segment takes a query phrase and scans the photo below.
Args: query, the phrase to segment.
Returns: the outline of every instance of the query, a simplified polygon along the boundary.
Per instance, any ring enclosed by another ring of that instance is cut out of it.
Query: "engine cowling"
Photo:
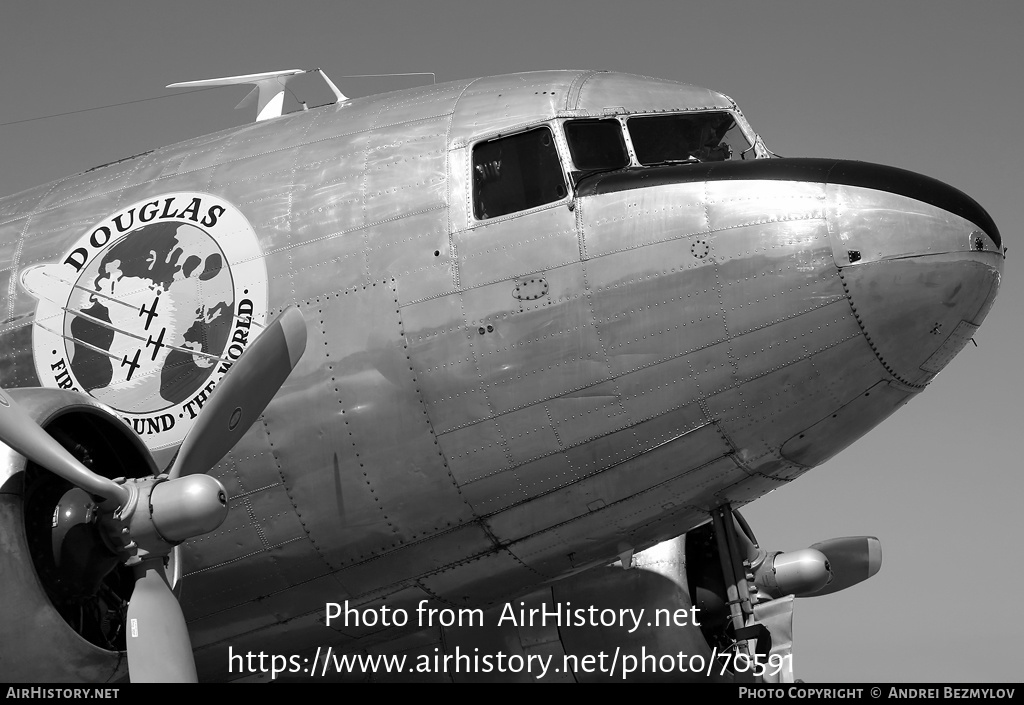
[[[791,596],[801,598],[830,594],[854,585],[875,575],[881,567],[881,546],[878,538],[866,536],[836,538],[817,543],[808,548],[787,552],[766,550],[758,545],[749,527],[738,512],[732,512],[732,523],[736,536],[737,564],[741,561],[752,608],[757,611],[756,605]],[[723,648],[737,639],[730,621],[729,597],[722,567],[723,562],[712,524],[708,523],[688,532],[685,537],[687,562],[686,577],[691,599],[704,616],[701,629],[709,644]]]
[[[0,639],[0,672],[25,682],[111,682],[127,677],[127,661],[125,656],[124,613],[135,581],[131,570],[119,564],[93,526],[82,520],[82,505],[74,501],[74,486],[0,443],[0,571],[8,591],[0,631],[15,638]],[[108,409],[85,395],[58,389],[36,388],[6,390],[29,415],[84,465],[108,477],[140,477],[153,474],[155,467],[149,452],[134,433]],[[56,547],[53,539],[58,525],[62,536]],[[58,513],[63,498],[66,506]]]

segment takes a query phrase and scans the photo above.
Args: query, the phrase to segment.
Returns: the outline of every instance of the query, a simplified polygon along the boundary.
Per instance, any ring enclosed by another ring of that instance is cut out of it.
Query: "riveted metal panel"
[[[431,594],[452,605],[479,605],[479,596],[487,595],[496,600],[513,597],[537,582],[541,577],[506,550],[497,550],[491,553],[476,557],[424,578],[420,582]]]
[[[624,463],[645,453],[684,436],[704,423],[699,417],[699,409],[693,408],[667,413],[630,428],[624,421],[616,430],[592,435],[573,444],[566,444],[560,453],[543,457],[508,471],[490,474],[467,483],[463,489],[478,513],[491,513],[549,493],[567,492],[566,488],[582,480],[604,472],[610,473],[619,472]],[[540,521],[556,521],[559,512],[542,511]],[[608,501],[600,497],[592,497],[588,501],[602,503]],[[642,478],[633,478],[641,485],[648,480]]]
[[[551,418],[547,412],[545,403],[539,403],[497,416],[494,420],[500,429],[507,445],[507,450],[513,466],[518,466],[555,452],[563,447],[553,427]],[[570,395],[582,394],[585,392],[577,392]]]
[[[564,452],[544,455],[514,466],[510,469],[492,472],[461,484],[461,490],[478,515],[491,514],[530,498],[530,491],[540,486],[558,487],[573,481],[578,475],[578,471]]]
[[[162,156],[161,163],[165,166],[158,178],[162,179],[173,176],[190,176],[193,184],[208,182],[212,167],[223,161],[225,153],[230,149],[233,156],[242,153],[247,156],[243,138],[239,139],[239,134],[227,132],[214,135],[197,145],[174,150]],[[285,129],[285,123],[280,124],[277,131],[263,130],[259,142],[259,151],[284,151],[298,143],[302,128],[293,120],[288,121],[293,125],[292,129]]]
[[[282,480],[266,430],[262,423],[257,422],[245,433],[211,473],[221,481],[227,491],[229,499],[241,494],[254,492],[281,484]],[[299,374],[293,373],[297,377],[301,377],[301,368]]]
[[[279,231],[300,241],[349,230],[361,225],[361,181],[367,138],[365,133],[348,133],[281,152],[274,152],[245,159],[228,162],[217,167],[214,182],[225,194],[236,194],[258,233]],[[272,242],[264,245],[270,250]]]
[[[597,72],[588,76],[579,91],[577,104],[566,107],[588,111],[592,114],[600,114],[611,106],[628,106],[631,112],[645,112],[691,110],[732,107],[733,103],[727,96],[698,86],[667,80],[613,72]]]
[[[366,241],[368,268],[377,276],[386,275],[401,280],[412,275],[422,278],[432,269],[442,269],[448,273],[444,283],[447,288],[438,292],[450,291],[455,287],[451,273],[445,210],[439,206],[423,213],[412,214],[387,224],[383,224],[370,229]],[[413,286],[411,281],[403,284],[408,287]]]
[[[363,222],[375,223],[444,206],[447,200],[446,163],[447,157],[445,140],[448,118],[433,118],[378,129],[369,134],[366,147],[362,200]]]
[[[734,379],[739,382],[762,375],[768,372],[809,356],[817,349],[831,346],[860,332],[850,313],[846,300],[837,300],[828,305],[799,315],[792,316],[762,328],[736,336],[731,340],[731,354],[735,364]]]
[[[495,414],[509,412],[592,384],[608,376],[596,334],[589,320],[586,299],[577,292],[583,287],[579,269],[563,268],[548,273],[551,305],[521,312],[521,301],[514,298],[515,283],[506,281],[466,292],[461,295],[465,329],[457,335],[450,317],[455,314],[454,303],[426,302],[412,306],[412,320],[435,320],[448,325],[447,331],[415,336],[412,356],[424,371],[428,408],[440,434]]]
[[[430,116],[451,115],[460,96],[471,81],[461,81],[420,87],[402,91],[401,96],[393,95],[391,99],[383,103],[383,109],[376,115],[376,126],[400,124]]]
[[[895,193],[856,186],[832,184],[828,188],[828,221],[837,266],[843,267],[908,256],[976,251],[975,236],[982,235],[982,247],[991,251],[996,249],[978,225],[943,208]],[[857,253],[856,260],[850,257],[851,250]]]
[[[932,356],[922,364],[921,368],[927,372],[940,372],[965,345],[972,339],[979,327],[966,321],[961,321]]]
[[[337,295],[344,291],[366,285],[371,279],[366,267],[363,231],[356,231],[329,238],[319,242],[301,243],[293,248],[278,242],[285,250],[266,258],[268,272],[270,300],[282,304],[310,299],[327,294]]]
[[[39,210],[58,210],[65,206],[73,204],[76,211],[89,209],[88,201],[95,199],[101,201],[114,197],[127,185],[146,181],[147,177],[154,178],[163,166],[150,155],[144,155],[113,164],[94,171],[90,170],[82,174],[56,182],[39,204]],[[68,214],[62,213],[56,217],[66,218]],[[99,215],[92,222],[103,217],[104,213]]]
[[[458,256],[461,286],[469,288],[543,271],[579,261],[579,248],[576,233],[575,217],[564,205],[557,204],[534,212],[493,219],[464,232],[454,233],[453,240]]]
[[[660,362],[650,364],[616,379],[617,387],[621,394],[621,402],[635,420],[656,415],[688,405],[694,405],[701,396],[701,391],[695,382],[695,378],[688,355],[681,353],[677,356]]]
[[[618,398],[606,396],[596,397],[572,395],[551,400],[545,404],[553,425],[553,430],[561,443],[568,448],[596,437],[608,434],[630,426],[632,419]]]
[[[394,277],[399,303],[404,304],[455,291],[455,264],[451,255],[446,227],[446,209],[440,208],[424,213],[385,223],[366,231],[366,258],[375,278]]]
[[[13,287],[16,292],[14,296],[7,296],[9,306],[14,304],[14,300],[20,293],[20,286],[18,283],[17,272],[13,269],[9,268],[0,270],[0,291],[7,295]],[[11,328],[10,324],[15,321],[14,317],[8,318],[8,307],[4,307],[0,312],[0,331],[7,332]],[[6,349],[1,354],[14,354],[14,350]]]
[[[529,488],[528,493],[533,499],[488,517],[487,522],[495,536],[501,541],[513,541],[585,515],[601,507],[621,502],[728,453],[729,449],[716,428],[708,426],[689,431],[675,430],[663,431],[672,427],[663,418],[637,426],[637,436],[653,436],[639,445],[619,450],[623,455],[599,455],[601,451],[584,446],[579,449],[581,453],[594,453],[596,461],[592,467],[580,466],[580,474],[593,473],[588,476],[571,482],[566,480],[557,490],[545,491],[540,485]],[[625,461],[638,457],[644,452],[644,472],[636,472]],[[620,463],[604,469],[600,468],[609,462]],[[648,425],[659,425],[658,430],[644,428]],[[613,452],[610,445],[605,448],[604,453]]]
[[[192,646],[196,649],[225,640],[229,640],[239,633],[258,629],[297,618],[328,602],[341,602],[346,594],[333,575],[326,575],[287,589],[202,617],[189,618],[189,628]]]
[[[714,495],[716,499],[713,503],[714,507],[727,503],[731,504],[736,508],[759,498],[772,491],[781,487],[788,482],[790,478],[771,477],[761,474],[753,474],[748,476],[737,479],[731,484],[720,489],[715,490]],[[791,468],[796,467],[789,463],[777,463],[773,468],[782,467]]]
[[[712,230],[718,231],[751,225],[809,220],[824,220],[826,211],[825,184],[813,182],[795,182],[762,180],[740,181],[718,181],[710,180],[705,183],[708,221]]]
[[[255,541],[250,541],[244,546],[240,545],[234,555],[211,567],[192,573],[189,564],[184,566],[183,580],[182,607],[189,619],[201,618],[264,596],[284,590],[290,585],[289,578],[278,569],[270,549],[262,546],[257,537]]]
[[[910,385],[924,385],[934,376],[934,372],[922,369],[922,365],[939,349],[949,335],[962,320],[980,324],[976,317],[986,311],[1000,276],[1001,256],[993,253],[978,252],[927,256],[875,262],[843,269],[843,282],[858,322],[883,365],[897,380]]]
[[[557,360],[553,357],[547,360],[532,360],[530,366],[524,366],[513,374],[498,379],[484,389],[491,401],[495,414],[520,408],[536,400],[554,397],[586,387],[607,377],[607,366],[603,359],[588,356],[577,348],[569,352],[578,354],[567,354]]]
[[[12,195],[0,198],[0,227],[25,215],[37,209],[38,204],[45,194],[55,188],[53,183],[33,187]]]
[[[713,418],[721,418],[720,424],[746,463],[775,453],[782,442],[805,427],[807,418],[819,418],[832,412],[840,404],[830,395],[821,393],[830,375],[829,371],[819,369],[809,357],[746,382],[741,387],[724,390],[708,398],[706,404]]]
[[[512,462],[507,443],[497,423],[492,419],[440,435],[438,441],[441,449],[457,482],[461,485],[478,478],[512,467]]]
[[[729,331],[733,335],[803,313],[845,297],[832,256],[824,221],[789,222],[749,226],[714,234],[712,241],[712,256],[719,262],[717,271],[722,283],[723,301],[728,302],[725,313]]]
[[[462,309],[461,295],[450,295],[408,305],[402,309],[406,340],[429,414],[435,430],[439,434],[486,417],[490,414],[486,398],[475,392],[480,383],[476,368],[473,346],[477,333],[466,325]]]
[[[708,226],[704,189],[702,183],[688,183],[626,191],[579,198],[577,204],[587,258],[594,258],[613,253],[634,250],[651,244],[675,240],[708,232]]]
[[[384,94],[365,97],[327,106],[315,112],[315,122],[309,129],[307,136],[308,142],[340,135],[371,131],[376,125],[378,114],[387,107],[393,95]]]
[[[683,352],[699,349],[725,338],[727,334],[718,294],[719,282],[712,260],[695,258],[691,253],[691,242],[684,239],[650,246],[634,251],[589,260],[586,265],[588,280],[593,288],[591,299],[598,329],[609,359],[612,372],[618,374],[638,369],[645,365],[670,358]]]
[[[721,502],[716,493],[748,477],[730,458],[721,458],[701,467],[678,472],[674,477],[653,486],[630,500],[602,506],[596,506],[585,515],[510,544],[509,549],[527,565],[545,575],[554,576],[607,561],[621,550],[619,546],[624,540],[635,546],[645,546],[681,534],[707,520],[707,510]],[[648,464],[655,456],[650,454],[634,460],[623,470],[639,476],[649,472]],[[665,457],[656,461],[673,463],[679,460]]]
[[[449,232],[452,234],[466,230],[470,224],[472,179],[469,147],[456,148],[449,145],[448,160],[449,204]],[[455,249],[453,241],[452,247],[453,253]]]
[[[0,376],[4,381],[4,385],[8,387],[25,386],[39,386],[39,381],[31,354],[25,351],[30,351],[32,327],[26,322],[9,326],[5,326],[0,334]]]
[[[532,73],[515,74],[476,79],[466,89],[459,98],[452,120],[452,134],[464,135],[470,138],[543,121],[553,118],[564,104],[569,87],[577,72],[559,71],[540,71]]]
[[[304,528],[282,484],[276,484],[268,488],[231,497],[230,506],[231,511],[248,515],[257,530],[264,545],[273,546],[285,543],[297,538],[305,538]],[[321,571],[325,565],[321,562]]]
[[[390,282],[380,282],[334,298],[324,304],[324,344],[330,356],[331,376],[336,383],[345,431],[356,455],[346,470],[368,483],[387,529],[381,524],[380,548],[385,550],[445,528],[446,524],[467,521],[471,515],[457,488],[435,441],[419,380],[406,349],[404,329],[396,295]]]
[[[424,298],[453,290],[453,276],[451,261],[447,254],[447,237],[444,231],[444,210],[439,208],[428,212],[391,220],[345,232],[318,237],[285,249],[281,254],[286,256],[268,258],[272,290],[286,301],[328,293],[334,293],[386,279],[394,279],[402,302]],[[305,231],[311,234],[317,231],[312,229]]]
[[[725,316],[731,335],[739,335],[772,325],[792,317],[808,314],[815,310],[847,301],[836,269],[829,263],[828,267],[807,271],[804,275],[789,273],[792,278],[789,284],[783,282],[783,278],[772,276],[771,270],[748,281],[728,283],[723,291],[723,298],[736,305],[728,307]]]
[[[13,263],[14,257],[20,241],[25,227],[25,218],[22,217],[15,220],[0,224],[0,257],[2,262],[9,267]],[[4,292],[8,291],[4,288]]]
[[[820,464],[859,438],[902,406],[912,397],[913,393],[884,382],[879,383],[848,401],[832,413],[788,440],[781,448],[782,455],[787,459],[806,467],[812,467]]]
[[[474,344],[478,367],[483,383],[483,392],[487,394],[495,413],[502,413],[583,388],[607,378],[608,372],[598,335],[590,316],[586,298],[573,292],[579,285],[579,271],[558,270],[550,275],[551,291],[549,297],[553,305],[506,315],[481,317],[479,321],[485,331]],[[514,288],[510,283],[502,283],[503,294],[516,305],[520,303],[509,295]],[[467,304],[467,314],[471,316],[474,311]],[[467,303],[474,292],[466,293]]]
[[[215,531],[190,541],[184,557],[186,572],[222,564],[264,550],[265,546],[256,527],[247,512],[243,511],[229,511],[228,516],[222,525]],[[223,539],[230,536],[229,542]]]
[[[677,293],[698,293],[704,289],[713,290],[718,286],[714,270],[715,260],[708,255],[709,240],[705,234],[649,244],[634,250],[622,251],[589,259],[585,264],[589,285],[597,293],[629,287],[628,292],[635,290],[634,285],[646,285],[668,290],[675,289]],[[655,296],[639,297],[645,304],[645,299],[650,297],[652,306]],[[620,290],[612,299],[624,299]],[[599,307],[596,312],[602,313]]]
[[[58,255],[65,255],[66,242],[76,240],[83,235],[92,232],[97,223],[108,217],[117,207],[117,195],[105,195],[90,200],[86,203],[77,204],[73,211],[58,208],[39,212],[29,216],[27,221],[21,221],[19,230],[12,234],[15,238],[23,236],[24,240],[21,250],[18,265],[25,266],[41,261],[50,261]]]
[[[262,424],[279,477],[300,517],[305,531],[323,556],[326,565],[336,568],[371,554],[393,533],[373,491],[374,486],[359,468],[358,447],[353,429],[346,423],[345,406],[361,388],[346,378],[343,357],[348,348],[324,344],[337,335],[337,328],[353,336],[360,328],[343,319],[340,314],[349,306],[358,309],[351,296],[342,294],[312,300],[303,307],[309,329],[306,351],[284,388],[264,415]],[[321,392],[311,396],[290,391],[306,389],[316,385]],[[373,359],[368,356],[354,363],[372,367]],[[373,527],[371,531],[351,531],[350,526]],[[304,423],[296,424],[294,419],[305,419]]]
[[[325,128],[321,122],[330,117],[337,106],[328,106],[323,109],[292,113],[273,120],[249,123],[224,133],[219,133],[209,136],[213,139],[222,136],[230,141],[230,151],[233,158],[247,159],[254,156],[289,150],[305,142],[315,139],[324,132],[335,134],[330,128]],[[212,140],[209,147],[203,145],[201,151],[218,147],[217,143]],[[357,127],[350,125],[348,131],[357,131]],[[353,116],[352,122],[359,120]]]
[[[878,361],[865,337],[861,334],[851,336],[846,340],[827,348],[815,351],[810,360],[816,370],[820,371],[825,386],[818,390],[821,396],[829,395],[837,405],[857,395],[880,380],[888,378],[887,374]]]
[[[340,571],[337,575],[339,581],[353,594],[363,595],[411,578],[419,578],[444,569],[471,556],[482,554],[494,549],[494,543],[479,523],[470,523],[455,527],[453,521],[446,521],[452,528],[400,548],[387,554],[352,565]]]
[[[624,472],[624,464],[649,452],[658,452],[667,444],[675,444],[677,449],[695,453],[694,457],[702,455],[704,444],[709,442],[698,429],[707,425],[695,407],[686,407],[649,418],[630,427],[622,427],[615,433],[589,439],[567,449],[565,455],[573,469],[576,478],[588,478],[613,473],[607,477],[614,477],[615,473]],[[527,488],[534,495],[562,487],[565,483],[553,483],[544,478],[540,478]],[[624,476],[628,482],[646,486],[647,479]],[[691,433],[696,433],[695,437],[689,438]],[[607,499],[601,498],[607,505]]]
[[[502,334],[499,324],[504,328],[507,321],[523,321],[517,326],[537,326],[537,335],[554,334],[546,328],[556,327],[560,331],[575,330],[574,326],[580,325],[578,309],[585,310],[588,304],[585,297],[588,287],[583,266],[575,262],[568,265],[551,268],[537,272],[532,277],[543,277],[547,286],[547,292],[543,297],[530,301],[524,301],[515,295],[523,278],[519,277],[504,280],[465,291],[462,296],[464,315],[467,325],[477,327],[490,323],[495,325],[497,333]],[[555,327],[547,324],[551,320],[557,321]]]
[[[90,228],[116,209],[118,200],[117,195],[106,195],[95,199],[91,199],[72,215],[68,212],[60,209],[39,212],[31,215],[21,222],[21,230],[18,236],[22,241],[17,264],[20,269],[32,264],[57,260],[63,261],[67,241],[75,239],[90,232]],[[58,237],[45,237],[56,233],[66,233],[66,239]],[[86,220],[95,212],[99,214],[94,220]]]

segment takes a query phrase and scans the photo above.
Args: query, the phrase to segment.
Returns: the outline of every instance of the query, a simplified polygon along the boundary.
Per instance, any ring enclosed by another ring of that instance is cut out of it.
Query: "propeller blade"
[[[182,611],[167,582],[161,555],[145,559],[135,568],[136,582],[127,613],[127,650],[130,678],[132,683],[150,682],[197,682],[197,675],[189,637]]]
[[[43,429],[8,395],[0,390],[0,440],[25,457],[89,493],[116,502],[120,507],[126,504],[129,494],[126,489],[110,480],[92,472],[85,467]]]
[[[821,552],[827,557],[833,577],[822,589],[814,593],[813,597],[837,592],[872,577],[880,570],[882,556],[880,541],[875,537],[860,536],[836,538],[814,544],[810,547]]]
[[[282,312],[248,348],[233,365],[215,389],[194,426],[184,440],[169,472],[170,478],[199,473],[207,473],[235,444],[264,410],[297,363],[304,351],[306,343],[306,326],[303,316],[296,307],[289,307]]]

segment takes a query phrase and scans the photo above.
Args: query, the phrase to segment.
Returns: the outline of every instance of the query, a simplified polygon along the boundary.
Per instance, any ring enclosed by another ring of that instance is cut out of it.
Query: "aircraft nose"
[[[970,197],[945,183],[908,171],[858,162],[839,162],[829,175],[826,198],[828,224],[834,257],[846,294],[858,322],[880,362],[895,378],[915,388],[926,384],[968,343],[989,311],[997,293],[1004,261],[1000,234],[990,216]]]

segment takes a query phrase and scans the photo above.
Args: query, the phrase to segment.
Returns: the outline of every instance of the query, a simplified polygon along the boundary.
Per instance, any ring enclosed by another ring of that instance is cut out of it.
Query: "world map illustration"
[[[233,283],[224,255],[217,242],[199,227],[175,221],[148,224],[128,234],[85,265],[67,304],[69,311],[82,313],[65,317],[66,347],[71,369],[84,391],[116,408],[131,409],[138,413],[154,412],[182,402],[200,390],[213,371],[217,358],[224,351],[232,326],[235,305]]]

